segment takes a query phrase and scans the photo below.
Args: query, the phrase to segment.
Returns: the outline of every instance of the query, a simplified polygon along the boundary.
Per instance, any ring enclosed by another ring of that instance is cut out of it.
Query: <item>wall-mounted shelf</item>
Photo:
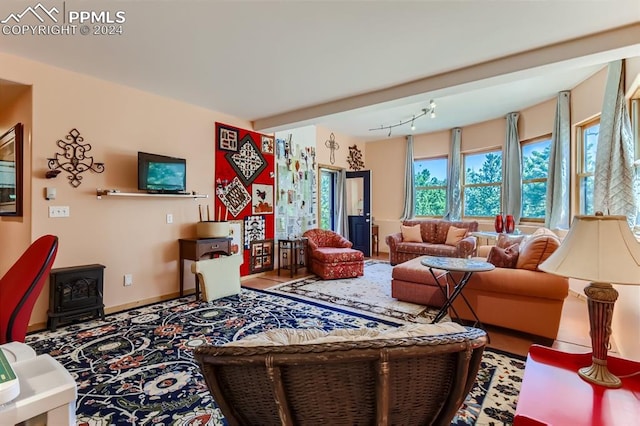
[[[96,195],[99,200],[104,196],[137,197],[145,197],[168,198],[190,198],[194,199],[203,198],[208,198],[208,194],[199,194],[194,192],[185,194],[177,194],[157,193],[135,192],[121,192],[115,189],[107,190],[97,189]]]

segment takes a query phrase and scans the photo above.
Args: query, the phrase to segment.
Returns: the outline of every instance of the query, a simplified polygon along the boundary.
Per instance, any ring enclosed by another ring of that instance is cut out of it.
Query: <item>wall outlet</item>
[[[172,224],[173,222],[173,215],[169,213],[170,214],[166,214],[166,223],[168,224]]]
[[[131,286],[133,282],[133,279],[132,274],[125,274],[124,276],[124,280],[123,285],[126,286]]]
[[[69,206],[49,206],[49,217],[52,218],[65,217],[69,217],[70,215],[70,210]]]

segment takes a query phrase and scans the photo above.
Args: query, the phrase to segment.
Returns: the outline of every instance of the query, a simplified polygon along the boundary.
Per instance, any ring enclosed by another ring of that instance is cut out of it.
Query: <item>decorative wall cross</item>
[[[330,163],[334,165],[335,159],[335,151],[339,149],[339,145],[335,140],[335,136],[333,132],[330,135],[329,139],[325,141],[325,146],[329,148],[331,150],[330,157]]]
[[[93,147],[88,143],[83,143],[84,139],[77,129],[73,128],[65,138],[68,141],[59,140],[56,142],[57,146],[63,150],[63,153],[56,153],[54,158],[48,158],[48,167],[54,172],[48,172],[47,177],[51,176],[55,177],[57,169],[61,169],[69,173],[68,179],[70,184],[76,189],[81,183],[82,178],[79,174],[89,170],[99,173],[104,172],[104,163],[94,162],[93,157],[85,155]]]

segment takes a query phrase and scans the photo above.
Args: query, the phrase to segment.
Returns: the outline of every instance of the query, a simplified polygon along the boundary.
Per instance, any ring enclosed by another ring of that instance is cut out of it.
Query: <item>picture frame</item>
[[[274,239],[266,239],[264,240],[257,240],[251,241],[251,244],[249,260],[250,273],[252,274],[262,272],[269,271],[274,269]]]
[[[237,129],[232,128],[220,125],[218,127],[218,143],[219,149],[232,152],[238,152],[239,134]]]
[[[0,189],[0,216],[23,216],[23,126],[21,122],[17,124],[0,136],[0,182],[2,182]]]
[[[243,241],[244,233],[244,220],[232,220],[228,222],[230,231],[229,235],[232,239],[230,243],[231,247],[231,251],[232,255],[236,255],[243,256],[243,251],[244,245]]]

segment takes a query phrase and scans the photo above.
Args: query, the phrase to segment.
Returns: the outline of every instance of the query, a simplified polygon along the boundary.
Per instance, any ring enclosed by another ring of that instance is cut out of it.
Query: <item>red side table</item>
[[[537,426],[541,425],[568,426],[602,426],[609,425],[613,426],[637,424],[640,414],[640,374],[622,379],[622,387],[618,389],[610,389],[589,383],[580,378],[576,370],[591,364],[591,353],[581,354],[572,354],[537,345],[532,345],[527,360],[523,381],[514,419],[514,426]],[[640,362],[608,356],[608,368],[614,375],[621,376],[640,372]]]

